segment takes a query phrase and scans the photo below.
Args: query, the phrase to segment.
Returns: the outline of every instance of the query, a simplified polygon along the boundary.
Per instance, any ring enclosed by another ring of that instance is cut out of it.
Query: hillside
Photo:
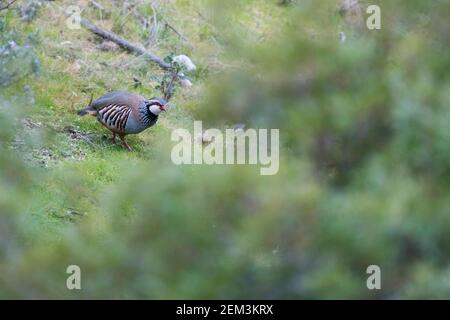
[[[372,1],[382,7],[382,30],[368,30],[365,26],[366,12],[342,7],[346,1],[205,0],[131,1],[53,1],[23,0],[0,12],[0,167],[0,298],[143,298],[148,299],[263,298],[447,298],[450,292],[448,260],[450,150],[449,119],[449,74],[448,1]],[[162,58],[181,54],[189,56],[198,68],[186,74],[193,86],[177,86],[168,111],[161,115],[156,125],[138,135],[127,136],[132,152],[111,143],[110,132],[91,117],[79,117],[76,112],[109,91],[126,90],[148,97],[161,96],[160,83],[165,71],[142,56],[135,55],[81,27],[73,27],[73,10],[99,27],[112,32]],[[171,159],[174,143],[171,139],[174,129],[193,129],[194,120],[203,120],[203,127],[223,130],[241,125],[258,129],[280,129],[279,170],[276,175],[260,176],[260,165],[175,165]],[[83,271],[83,290],[66,290],[66,267],[75,264]],[[367,266],[379,265],[383,273],[383,290],[367,290]],[[364,9],[370,1],[355,1]]]

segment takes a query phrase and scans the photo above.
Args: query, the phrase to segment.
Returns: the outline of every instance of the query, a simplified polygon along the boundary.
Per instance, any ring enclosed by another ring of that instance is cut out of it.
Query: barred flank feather
[[[131,108],[125,105],[120,106],[116,105],[109,105],[99,110],[99,119],[103,124],[109,128],[114,129],[121,132],[125,131],[125,129],[129,116],[131,112]]]

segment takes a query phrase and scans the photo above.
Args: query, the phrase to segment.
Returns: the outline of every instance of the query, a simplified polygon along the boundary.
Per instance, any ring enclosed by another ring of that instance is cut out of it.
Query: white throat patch
[[[151,112],[156,115],[159,115],[161,111],[159,105],[153,104],[155,105],[151,105],[149,108],[150,112]]]

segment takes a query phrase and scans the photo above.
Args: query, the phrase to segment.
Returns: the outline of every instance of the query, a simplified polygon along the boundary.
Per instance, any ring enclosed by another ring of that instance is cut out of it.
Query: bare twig
[[[173,87],[175,82],[178,78],[179,75],[178,72],[173,72],[172,75],[172,77],[169,83],[165,89],[164,87],[164,99],[167,101],[169,101],[172,96],[173,92]]]
[[[151,6],[152,10],[152,14],[153,14],[152,18],[148,18],[148,22],[144,19],[146,24],[148,25],[149,39],[147,43],[147,44],[151,44],[155,43],[157,39],[158,27],[158,23],[157,19],[156,10],[153,4]],[[153,27],[151,27],[151,21],[153,21]]]
[[[63,129],[63,131],[69,133],[71,138],[74,139],[81,140],[85,142],[91,146],[95,148],[96,146],[89,138],[84,135],[73,128],[71,127],[67,127]]]
[[[91,4],[95,7],[100,10],[104,10],[104,7],[100,4],[93,0],[89,0]]]
[[[167,27],[177,34],[183,41],[187,42],[187,40],[185,36],[183,35],[178,31],[170,24],[167,21],[163,16],[162,19],[164,22],[166,27]]]
[[[69,214],[81,216],[85,216],[85,214],[83,213],[81,213],[76,210],[72,208],[68,208],[67,213]]]
[[[159,57],[132,43],[125,39],[110,31],[105,30],[95,25],[88,20],[83,18],[80,22],[81,25],[90,31],[99,36],[103,38],[111,41],[117,44],[121,47],[135,54],[140,55],[157,64],[164,70],[168,70],[172,69],[171,65]]]
[[[15,3],[17,0],[11,0],[10,2],[5,5],[1,7],[0,6],[0,11],[8,9],[11,5]]]
[[[158,11],[154,4],[151,4],[152,12],[152,18],[147,19],[145,18],[141,15],[133,8],[132,12],[135,17],[141,21],[144,25],[148,25],[149,31],[150,36],[149,37],[150,39],[155,36],[157,25],[157,15],[159,15],[161,20],[164,24],[166,28],[168,28],[174,32],[181,39],[185,42],[188,42],[187,38],[172,25],[171,25],[165,17],[159,12]],[[151,30],[150,27],[150,21],[154,22],[153,23],[153,27]]]

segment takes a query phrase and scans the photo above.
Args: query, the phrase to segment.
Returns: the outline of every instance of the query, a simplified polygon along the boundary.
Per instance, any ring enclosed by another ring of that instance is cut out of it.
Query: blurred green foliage
[[[372,1],[382,9],[382,30],[371,31],[346,22],[340,14],[338,1],[291,1],[290,6],[279,6],[277,1],[202,1],[208,16],[208,31],[222,49],[223,58],[230,67],[206,76],[199,99],[185,102],[196,105],[190,116],[170,118],[174,126],[190,125],[193,118],[200,119],[212,126],[219,127],[245,122],[247,127],[280,128],[280,172],[274,176],[260,176],[253,166],[175,166],[170,161],[170,130],[158,129],[151,153],[133,157],[115,156],[118,150],[89,152],[80,163],[63,162],[54,169],[36,168],[13,147],[18,128],[16,119],[22,114],[20,98],[8,93],[8,99],[0,99],[0,298],[313,298],[449,298],[450,206],[450,116],[449,1]],[[66,267],[72,264],[80,265],[82,272],[82,291],[66,289]],[[369,291],[366,287],[366,268],[374,263],[382,269],[382,290]],[[58,212],[68,219],[43,218],[65,207],[70,213]],[[346,32],[346,42],[339,42],[339,32]],[[44,108],[45,100],[38,100],[36,108]],[[189,1],[179,1],[180,7]]]
[[[38,35],[34,33],[30,33],[25,37],[14,32],[7,27],[7,18],[0,17],[0,24],[0,87],[7,86],[21,78],[25,77],[31,74],[37,74],[40,68],[40,64],[39,60],[31,46],[32,43],[36,43],[38,40]],[[17,42],[22,43],[24,44],[18,44]]]

